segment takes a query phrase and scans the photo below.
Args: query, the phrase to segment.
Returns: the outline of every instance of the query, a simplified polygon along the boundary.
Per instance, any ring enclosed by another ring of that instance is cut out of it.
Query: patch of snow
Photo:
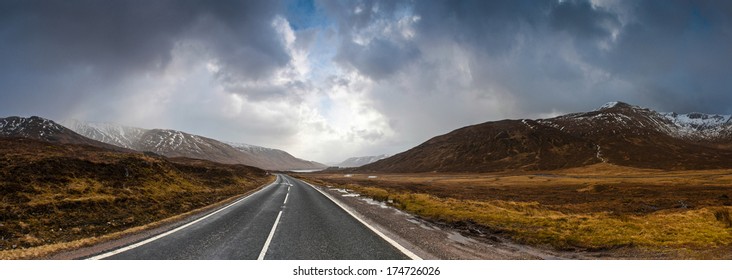
[[[603,157],[602,156],[601,147],[598,145],[596,145],[596,158],[597,158],[602,161],[600,162],[606,163],[607,161],[608,160]]]
[[[597,109],[599,110],[612,108],[618,105],[620,103],[616,101],[612,101],[614,102],[608,102],[603,105]]]
[[[251,153],[258,153],[272,151],[278,151],[275,149],[269,148],[253,145],[243,143],[229,142],[222,142],[241,151],[243,151]]]
[[[678,114],[673,112],[668,113],[658,113],[670,123],[666,125],[667,131],[669,131],[672,136],[684,138],[692,138],[713,139],[729,131],[732,126],[732,115],[707,114],[701,113]]]
[[[379,201],[369,198],[364,198],[366,197],[362,198],[361,199],[361,200],[371,205],[375,205],[385,209],[389,207],[383,202]]]
[[[358,167],[378,161],[389,157],[391,155],[381,154],[383,155],[373,156],[351,157],[340,163],[334,164],[334,166],[345,167]]]

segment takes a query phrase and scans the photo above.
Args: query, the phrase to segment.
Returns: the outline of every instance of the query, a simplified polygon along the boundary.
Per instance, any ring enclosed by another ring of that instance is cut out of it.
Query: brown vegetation
[[[732,168],[732,150],[726,149],[729,145],[732,132],[729,125],[719,128],[718,137],[697,137],[685,136],[667,119],[655,111],[643,109],[622,103],[614,107],[590,112],[570,114],[549,119],[535,120],[506,120],[486,122],[457,129],[449,133],[435,137],[411,149],[382,160],[346,172],[406,173],[423,172],[481,172],[557,170],[605,162],[628,167],[670,170],[694,170]]]
[[[536,245],[548,245],[561,250],[607,251],[622,248],[639,248],[650,251],[697,252],[712,250],[716,253],[688,254],[682,256],[697,258],[730,258],[732,254],[718,248],[732,248],[732,231],[729,212],[732,207],[732,170],[666,171],[620,167],[604,163],[584,167],[538,173],[448,174],[380,174],[374,179],[357,173],[345,178],[343,174],[307,174],[302,177],[320,184],[348,188],[383,201],[389,201],[394,206],[425,218],[458,226],[470,225],[483,231],[503,235],[521,243]],[[666,257],[683,257],[672,253]]]
[[[35,140],[14,138],[0,138],[0,251],[40,246],[98,236],[120,231],[153,222],[211,204],[256,188],[269,180],[266,171],[248,166],[219,164],[206,161],[181,158],[169,159],[151,154],[133,153],[121,153],[85,145],[55,144]]]

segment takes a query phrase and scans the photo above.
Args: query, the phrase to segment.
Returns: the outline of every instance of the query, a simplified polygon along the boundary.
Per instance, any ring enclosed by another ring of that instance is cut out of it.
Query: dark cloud
[[[641,2],[633,5],[631,21],[626,24],[619,36],[616,45],[598,64],[635,86],[636,94],[643,98],[648,106],[656,106],[662,109],[685,112],[692,111],[701,111],[715,113],[732,113],[732,82],[729,78],[732,74],[732,68],[728,66],[732,58],[732,3],[724,1],[668,1],[661,4],[650,2]]]
[[[494,55],[504,54],[516,46],[518,36],[533,32],[536,27],[542,25],[545,20],[545,15],[555,1],[437,1],[431,2],[417,1],[414,10],[415,14],[422,16],[418,26],[420,33],[426,43],[434,43],[445,40],[458,43],[463,46],[473,48],[478,52]]]
[[[391,34],[384,34],[382,29],[400,19],[398,14],[409,8],[409,2],[370,0],[372,1],[357,1],[352,5],[348,5],[335,1],[321,1],[320,3],[338,24],[338,31],[341,38],[334,61],[345,67],[353,67],[363,74],[377,80],[390,76],[407,66],[419,57],[420,51],[413,43],[406,40],[393,30]]]
[[[593,7],[588,1],[569,0],[562,2],[558,2],[553,6],[549,15],[549,22],[550,26],[559,30],[571,33],[574,36],[584,38],[606,38],[612,34],[612,28],[620,27],[620,23],[616,15],[601,8]]]
[[[399,45],[392,41],[379,38],[371,40],[367,45],[359,45],[352,42],[343,42],[335,59],[339,62],[355,68],[363,74],[377,80],[390,76],[397,72],[401,68],[407,66],[419,57],[420,50],[412,44]]]
[[[92,1],[81,0],[69,1],[3,1],[0,5],[0,56],[3,66],[0,70],[0,90],[4,96],[14,96],[18,103],[10,104],[4,101],[1,110],[28,114],[35,110],[60,110],[46,104],[32,104],[40,100],[71,103],[92,95],[103,94],[130,75],[145,73],[157,74],[169,64],[175,47],[185,43],[194,43],[203,47],[203,53],[219,64],[221,81],[228,83],[262,79],[289,62],[290,58],[272,25],[272,20],[281,7],[276,1]],[[24,113],[17,104],[26,108]]]
[[[479,89],[498,85],[507,90],[524,113],[558,110],[563,111],[588,110],[607,100],[624,100],[663,110],[725,112],[732,112],[729,76],[732,72],[727,62],[732,60],[732,53],[729,48],[732,43],[732,4],[712,1],[668,1],[663,3],[648,1],[599,6],[586,1],[415,1],[414,13],[422,17],[418,24],[418,45],[458,44],[469,52],[473,60],[470,66],[475,82],[472,88]]]

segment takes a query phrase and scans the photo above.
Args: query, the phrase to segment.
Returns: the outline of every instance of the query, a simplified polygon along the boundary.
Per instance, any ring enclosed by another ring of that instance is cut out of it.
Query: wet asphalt
[[[172,233],[163,233],[163,236],[143,245],[109,256],[105,259],[171,260],[192,259],[219,260],[224,259],[258,259],[303,260],[370,259],[376,260],[389,259],[408,259],[406,256],[355,219],[325,196],[303,182],[286,175],[277,174],[277,180],[261,190],[233,203],[233,205],[217,213]],[[263,248],[270,234],[271,238],[267,248]],[[272,232],[279,214],[280,219]]]

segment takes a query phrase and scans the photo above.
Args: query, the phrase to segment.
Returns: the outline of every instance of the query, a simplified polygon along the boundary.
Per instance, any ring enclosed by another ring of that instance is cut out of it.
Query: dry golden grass
[[[120,238],[147,230],[153,229],[164,225],[176,222],[196,214],[216,208],[231,202],[240,197],[240,194],[223,200],[211,205],[190,211],[160,220],[143,225],[130,228],[120,231],[100,236],[83,238],[68,242],[62,242],[26,248],[0,251],[0,260],[37,259],[44,258],[60,252],[73,250]],[[262,186],[274,182],[275,177],[271,176],[268,183],[263,184]],[[259,189],[259,188],[248,191],[246,194],[253,192]]]
[[[349,177],[339,174],[313,174],[300,176],[320,184],[347,188],[382,201],[391,201],[394,206],[428,219],[454,224],[471,223],[498,234],[505,235],[519,242],[535,245],[549,245],[561,250],[578,249],[595,251],[631,247],[664,250],[671,248],[688,249],[732,246],[732,222],[728,214],[732,208],[732,170],[666,171],[620,167],[607,164],[597,164],[591,166],[557,171],[537,173],[451,174],[430,173],[426,174],[378,174],[376,178],[367,178],[375,174],[353,174]]]
[[[13,141],[0,138],[0,227],[0,256],[38,256],[39,252],[46,252],[96,241],[100,237],[138,227],[194,210],[255,189],[271,179],[264,170],[241,165],[228,165],[189,159],[169,159],[150,154],[130,153],[117,153],[88,146],[51,144],[38,141]]]

